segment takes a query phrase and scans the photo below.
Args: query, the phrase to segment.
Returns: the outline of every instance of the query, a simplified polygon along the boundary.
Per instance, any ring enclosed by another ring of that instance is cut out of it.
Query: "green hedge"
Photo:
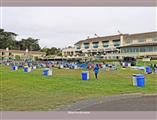
[[[138,65],[136,66],[150,66],[152,64],[157,64],[157,60],[155,60],[147,61],[137,60],[136,64]]]

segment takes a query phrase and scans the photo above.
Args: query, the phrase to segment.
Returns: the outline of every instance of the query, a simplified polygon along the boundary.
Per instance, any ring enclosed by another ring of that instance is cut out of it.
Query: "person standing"
[[[97,63],[96,66],[94,68],[95,78],[98,79],[99,67]]]
[[[155,63],[154,66],[154,71],[152,72],[156,73],[156,69],[157,67]]]

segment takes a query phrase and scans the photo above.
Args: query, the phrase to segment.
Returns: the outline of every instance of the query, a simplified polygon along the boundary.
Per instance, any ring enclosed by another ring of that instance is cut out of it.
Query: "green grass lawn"
[[[42,75],[42,69],[38,69],[33,71],[29,73],[24,73],[22,69],[16,71],[12,71],[10,67],[2,66],[1,64],[0,68],[1,88],[0,95],[1,93],[1,103],[0,110],[7,111],[42,111],[52,110],[55,108],[84,99],[99,97],[104,96],[117,94],[130,93],[140,92],[147,93],[155,93],[157,90],[157,75],[153,74],[145,75],[146,77],[145,84],[147,85],[144,87],[138,87],[132,86],[132,74],[139,73],[145,73],[142,71],[127,69],[123,70],[123,69],[115,71],[105,71],[107,72],[101,70],[99,76],[99,80],[96,80],[94,77],[93,71],[91,71],[91,79],[87,81],[81,81],[81,72],[84,70],[78,70],[56,69],[53,70],[53,76],[46,77]]]
[[[138,59],[136,63],[138,67],[139,66],[150,66],[152,63],[153,65],[156,64],[157,66],[157,60],[145,61],[139,60]]]

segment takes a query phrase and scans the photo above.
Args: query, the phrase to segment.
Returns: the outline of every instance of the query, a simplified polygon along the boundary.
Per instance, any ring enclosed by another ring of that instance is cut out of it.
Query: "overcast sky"
[[[122,33],[136,33],[153,31],[157,31],[157,27],[156,22],[157,12],[155,7],[8,7],[4,8],[4,6],[1,10],[1,27],[8,31],[14,32],[19,35],[17,39],[26,38],[31,37],[39,39],[39,43],[41,47],[53,47],[53,46],[62,48],[64,47],[71,46],[75,43],[79,41],[87,38],[87,36],[94,37],[95,32],[98,36],[102,36],[118,34],[118,29]]]

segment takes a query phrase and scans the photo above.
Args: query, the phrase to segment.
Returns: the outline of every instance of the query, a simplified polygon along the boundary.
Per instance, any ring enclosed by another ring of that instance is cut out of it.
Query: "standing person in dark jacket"
[[[95,78],[98,79],[99,67],[97,63],[96,66],[94,68]]]
[[[154,64],[153,69],[154,74],[156,71],[156,64]]]

